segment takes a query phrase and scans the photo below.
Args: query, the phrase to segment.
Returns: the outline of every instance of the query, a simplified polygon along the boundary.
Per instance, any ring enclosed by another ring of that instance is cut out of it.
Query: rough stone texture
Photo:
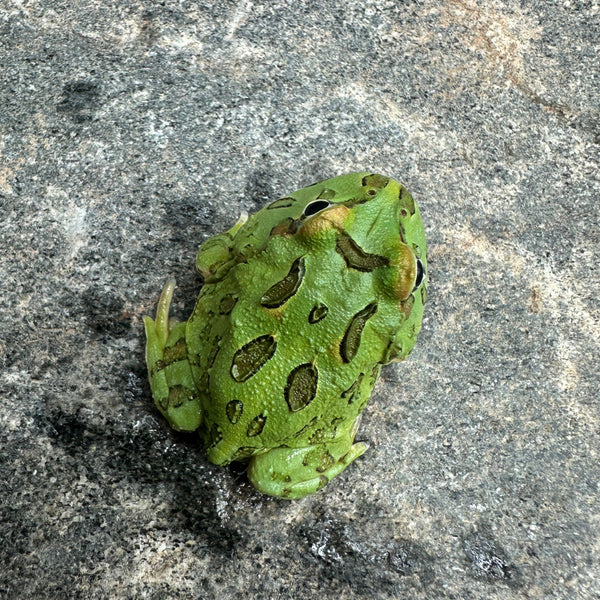
[[[0,0],[0,398],[0,598],[231,598],[600,599],[599,405],[600,296],[599,69],[600,10],[597,1],[532,2],[469,0],[256,1]],[[385,368],[358,434],[372,449],[319,494],[296,502],[274,501],[254,492],[240,467],[220,469],[207,463],[195,438],[171,433],[152,405],[145,377],[141,316],[152,313],[164,279],[178,278],[175,312],[184,319],[202,282],[192,269],[195,250],[202,239],[231,225],[238,214],[323,177],[366,168],[400,178],[414,192],[426,221],[430,253],[430,298],[421,338],[407,362]]]

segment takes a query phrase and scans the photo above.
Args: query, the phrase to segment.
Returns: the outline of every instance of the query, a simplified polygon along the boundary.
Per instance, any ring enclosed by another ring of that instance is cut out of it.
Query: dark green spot
[[[346,400],[349,405],[353,403],[355,399],[357,394],[359,393],[361,384],[364,377],[364,373],[360,373],[356,381],[346,390],[342,392],[341,397]]]
[[[390,180],[389,178],[382,175],[375,174],[371,174],[366,176],[362,179],[362,185],[365,187],[373,188],[377,190],[385,188],[388,184]]]
[[[314,445],[321,444],[332,439],[336,438],[337,428],[335,427],[331,427],[327,428],[322,428],[315,430],[313,434],[309,438],[309,444]]]
[[[401,303],[401,310],[404,314],[406,318],[407,319],[408,319],[413,308],[415,300],[415,298],[414,294],[411,294],[407,299],[402,302]]]
[[[276,200],[265,207],[269,210],[281,208],[286,208],[292,206],[296,201],[296,199],[291,197],[285,197]]]
[[[299,437],[305,433],[314,426],[319,419],[319,417],[318,416],[314,416],[307,424],[302,427],[299,431],[294,434],[294,438],[298,438]]]
[[[342,204],[348,208],[351,208],[360,204],[363,204],[369,201],[372,198],[364,198],[359,196],[359,197],[350,198],[350,199],[344,201]]]
[[[333,466],[336,462],[334,457],[326,449],[321,455],[317,466],[316,471],[320,473],[323,473]]]
[[[337,429],[337,426],[343,422],[345,420],[341,417],[333,417],[330,424],[330,428],[333,430]],[[332,436],[335,437],[335,436],[336,435]]]
[[[230,314],[234,307],[238,299],[231,294],[226,294],[221,300],[219,306],[219,313],[222,315],[226,315]]]
[[[272,335],[263,335],[247,343],[234,354],[230,372],[233,379],[238,382],[243,382],[247,380],[259,371],[267,361],[271,359],[275,352],[276,348],[276,341]]]
[[[370,387],[372,388],[377,380],[381,370],[381,365],[379,364],[375,364],[372,369],[370,379]]]
[[[217,335],[213,340],[211,348],[207,358],[207,368],[211,368],[213,365],[217,355],[220,349],[220,344],[222,337]]]
[[[263,415],[259,415],[253,419],[248,426],[247,433],[247,437],[254,437],[260,435],[264,428],[266,421],[266,416]]]
[[[255,453],[257,449],[256,447],[245,446],[243,447],[239,447],[233,454],[230,461],[240,461],[246,459],[250,457]]]
[[[204,316],[199,309],[201,303],[197,302],[191,317],[189,319],[198,322],[203,322],[202,330],[198,335],[198,339],[207,339],[210,337],[214,319],[215,313],[211,310]],[[201,293],[206,288],[203,286]]]
[[[318,372],[315,366],[310,363],[305,363],[292,370],[288,377],[284,392],[285,398],[291,412],[296,412],[301,410],[310,404],[315,397],[317,392]]]
[[[169,400],[168,395],[167,397],[163,397],[157,398],[155,400],[160,406],[160,407],[163,411],[167,411],[168,407]]]
[[[167,402],[168,407],[173,408],[178,408],[187,402],[193,401],[195,398],[193,390],[180,385],[176,385],[169,388],[169,394]]]
[[[201,356],[196,352],[190,352],[188,349],[188,360],[191,366],[197,366],[201,367],[202,363]]]
[[[308,317],[309,324],[314,324],[324,319],[327,315],[329,310],[327,306],[321,303],[317,303],[311,310]]]
[[[377,303],[371,303],[353,316],[348,325],[343,338],[340,344],[340,356],[345,363],[349,363],[356,355],[360,347],[362,331],[366,323],[377,311]]]
[[[348,267],[364,272],[368,272],[382,266],[386,266],[390,263],[387,258],[379,255],[366,253],[351,237],[344,233],[339,235],[336,244],[336,250],[344,259]]]
[[[187,350],[185,338],[181,338],[176,341],[176,343],[170,346],[165,346],[163,354],[163,361],[165,366],[169,365],[180,360],[184,360],[187,356]]]
[[[212,447],[219,443],[223,439],[223,435],[222,430],[216,423],[213,423],[207,437],[208,444],[207,447]]]
[[[283,304],[297,292],[304,276],[305,272],[304,258],[300,257],[293,262],[289,272],[282,280],[276,283],[267,290],[261,299],[261,305],[267,308],[277,308]]]
[[[328,451],[326,447],[320,446],[315,446],[313,449],[306,453],[302,461],[303,466],[308,467],[314,466],[315,470],[320,473],[324,473],[334,465],[336,461],[332,454]]]
[[[157,360],[151,368],[150,371],[150,378],[152,378],[160,371],[164,369],[166,365],[165,364],[163,360]]]
[[[201,376],[199,381],[198,384],[198,389],[202,391],[208,392],[210,380],[209,374],[206,370]]]
[[[238,400],[231,400],[226,406],[226,413],[229,420],[232,424],[236,424],[239,420],[242,415],[243,411],[243,403]]]
[[[320,444],[324,442],[326,438],[326,433],[324,429],[318,429],[314,431],[314,432],[309,438],[309,443],[312,445]]]
[[[414,201],[411,195],[406,188],[401,186],[399,194],[399,198],[400,212],[402,217],[406,217],[410,215],[414,215],[416,210]]]

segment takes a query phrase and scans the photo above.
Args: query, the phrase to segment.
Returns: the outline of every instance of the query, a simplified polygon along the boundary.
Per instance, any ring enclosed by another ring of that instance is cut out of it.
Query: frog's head
[[[396,299],[398,308],[405,318],[392,345],[388,360],[403,360],[413,348],[420,327],[426,298],[427,276],[426,245],[424,231],[418,207],[410,194],[402,185],[391,179],[380,175],[367,173],[354,173],[321,182],[319,193],[305,200],[301,214],[294,219],[299,236],[315,239],[323,235],[336,235],[336,251],[344,258],[347,268],[373,273],[374,292]]]

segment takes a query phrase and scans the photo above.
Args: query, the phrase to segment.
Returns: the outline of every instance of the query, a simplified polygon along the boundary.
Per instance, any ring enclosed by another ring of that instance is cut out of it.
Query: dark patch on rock
[[[95,112],[99,107],[101,103],[101,92],[99,84],[95,81],[91,80],[75,80],[65,84],[63,88],[63,98],[57,105],[57,112],[69,115],[75,123],[82,123],[92,120]]]

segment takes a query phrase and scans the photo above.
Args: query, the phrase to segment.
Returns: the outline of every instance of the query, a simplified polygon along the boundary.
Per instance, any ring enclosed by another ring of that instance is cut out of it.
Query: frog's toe
[[[169,311],[176,283],[172,277],[165,284],[161,293],[158,304],[155,321],[153,323],[147,316],[145,319],[147,334],[149,324],[152,323],[156,337],[158,343],[164,347],[167,341],[172,326],[169,322]]]
[[[365,443],[348,444],[343,449],[338,441],[299,449],[281,448],[275,448],[263,454],[254,456],[250,462],[248,469],[248,476],[255,488],[263,493],[285,499],[299,499],[320,490],[334,477],[340,473],[354,460],[365,452],[368,447]]]

